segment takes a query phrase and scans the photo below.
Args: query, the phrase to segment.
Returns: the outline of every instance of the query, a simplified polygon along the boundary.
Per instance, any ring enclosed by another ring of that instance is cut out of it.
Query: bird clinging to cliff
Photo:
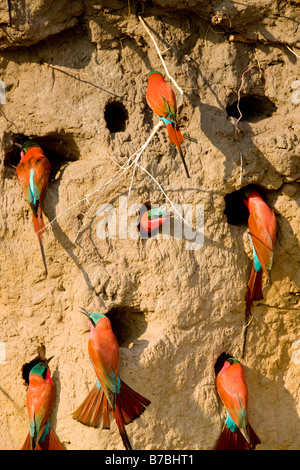
[[[253,263],[248,284],[248,288],[246,296],[246,317],[250,314],[252,304],[254,300],[259,300],[263,298],[262,291],[262,276],[264,272],[268,279],[271,283],[270,271],[272,267],[274,247],[276,239],[276,235],[277,227],[276,218],[274,213],[263,200],[257,191],[252,190],[247,192],[244,201],[250,213],[248,220],[249,236],[252,244],[253,252]]]
[[[55,433],[50,427],[50,417],[55,398],[55,387],[51,377],[48,365],[53,356],[47,360],[42,360],[35,365],[31,370],[29,374],[29,386],[27,392],[27,406],[29,417],[29,423],[30,429],[23,445],[22,450],[66,450]]]
[[[89,318],[90,328],[90,335],[88,345],[89,355],[97,377],[97,382],[78,409],[73,414],[74,419],[88,426],[98,427],[102,418],[102,427],[106,429],[110,429],[110,413],[112,413],[117,425],[124,445],[126,450],[132,450],[125,426],[141,415],[141,414],[150,403],[150,401],[137,393],[119,378],[119,346],[116,338],[113,332],[110,321],[106,316],[100,313],[91,313],[82,307],[82,312]]]
[[[181,148],[181,144],[184,139],[180,131],[176,120],[177,104],[175,95],[171,87],[164,79],[162,74],[157,71],[153,71],[148,74],[148,83],[146,95],[146,99],[149,106],[158,117],[166,124],[170,142],[171,144],[175,144],[179,152],[188,178],[190,177],[184,157]]]
[[[215,450],[250,450],[255,449],[256,445],[260,443],[260,440],[251,426],[248,421],[247,411],[248,407],[248,393],[244,368],[240,362],[227,354],[223,353],[218,360],[215,366],[217,376],[216,381],[217,391],[226,409],[226,420],[216,445]]]
[[[43,200],[48,183],[51,169],[51,164],[45,156],[42,149],[38,144],[28,140],[22,145],[21,154],[21,160],[17,166],[16,171],[18,179],[22,187],[25,197],[31,208],[34,228],[39,240],[43,260],[46,272],[48,274],[47,266],[44,251],[42,240],[42,234],[45,227],[43,219],[42,209],[41,205]]]
[[[142,237],[150,236],[155,233],[164,222],[166,222],[171,213],[167,212],[160,208],[155,208],[151,209],[146,206],[146,208],[141,214],[139,220],[139,230]]]

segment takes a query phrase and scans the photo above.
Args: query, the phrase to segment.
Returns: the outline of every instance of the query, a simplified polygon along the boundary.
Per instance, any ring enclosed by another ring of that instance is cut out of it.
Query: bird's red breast
[[[30,175],[32,169],[34,172],[34,183],[36,187],[39,194],[39,200],[42,201],[48,184],[51,169],[51,165],[49,161],[45,156],[42,149],[39,147],[32,147],[27,150],[25,154],[17,166],[16,171],[18,179],[21,185],[24,192],[26,199],[28,196],[27,191],[30,184]]]
[[[89,354],[97,376],[103,389],[106,389],[111,377],[113,377],[116,382],[119,375],[119,345],[111,327],[110,322],[108,318],[102,318],[95,327],[94,327],[90,321],[90,336],[88,346]]]
[[[248,208],[250,213],[248,221],[248,225],[254,247],[261,265],[266,275],[270,277],[267,271],[271,269],[273,258],[273,251],[276,239],[277,224],[275,215],[273,209],[272,211],[256,191],[251,191],[248,196]]]
[[[217,376],[216,383],[218,393],[225,407],[235,423],[239,426],[240,424],[240,419],[238,413],[241,409],[247,411],[248,403],[248,393],[244,369],[242,365],[238,362],[233,363],[232,365],[226,360],[223,367]]]
[[[146,95],[146,99],[149,106],[158,116],[167,117],[170,110],[174,117],[176,115],[177,107],[176,98],[174,93],[171,87],[164,79],[161,73],[157,72],[152,72],[149,77]],[[167,109],[166,102],[170,109]]]
[[[166,217],[159,217],[155,219],[149,221],[148,214],[149,211],[145,211],[142,215],[140,219],[140,224],[141,230],[139,230],[143,233],[150,233],[161,226],[167,219]]]
[[[31,373],[29,379],[29,386],[27,392],[27,407],[30,421],[34,422],[38,419],[41,427],[46,423],[50,416],[51,412],[55,399],[55,387],[50,375],[49,368],[47,371],[46,379],[36,374]]]

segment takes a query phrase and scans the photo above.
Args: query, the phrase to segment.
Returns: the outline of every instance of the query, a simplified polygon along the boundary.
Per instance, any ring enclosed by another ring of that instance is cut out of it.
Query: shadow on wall
[[[214,97],[219,106],[203,103],[195,93],[184,93],[194,108],[198,107],[201,117],[201,130],[209,140],[226,158],[224,162],[224,173],[223,180],[225,184],[231,177],[235,169],[240,167],[242,157],[243,177],[243,182],[247,184],[251,182],[256,183],[264,179],[265,183],[281,180],[281,176],[274,167],[254,143],[254,133],[249,123],[259,122],[276,114],[277,109],[275,104],[270,99],[264,95],[264,83],[262,78],[253,81],[252,92],[241,94],[239,105],[242,115],[237,127],[234,123],[241,116],[237,107],[237,94],[228,95],[227,106],[223,106],[212,84],[204,75],[197,60],[192,59],[187,62],[191,73],[197,81],[199,77]],[[240,76],[247,67],[243,61],[239,64]],[[244,56],[248,58],[247,50]]]
[[[287,260],[292,258],[295,267],[299,261],[300,246],[299,241],[288,219],[278,212],[275,207],[277,198],[284,194],[282,188],[278,190],[267,190],[263,187],[259,185],[254,185],[250,184],[225,196],[225,209],[224,213],[227,219],[227,223],[234,226],[248,227],[248,222],[249,212],[243,200],[245,191],[253,189],[257,191],[272,210],[274,210],[277,222],[277,234],[274,252],[274,262],[272,270],[275,276],[272,275],[273,282],[278,279],[278,274],[280,274],[282,280],[287,276],[295,281],[298,275],[298,270],[294,269],[291,276],[290,262]],[[289,196],[290,201],[294,201],[296,207],[299,194],[300,183],[292,183],[294,189],[294,194]]]
[[[288,219],[281,214],[275,210],[275,214],[277,219],[278,228],[277,233],[277,238],[275,246],[275,249],[282,257],[288,256],[291,258],[293,253],[296,256],[292,257],[295,261],[295,263],[300,261],[300,246],[299,239],[295,233]],[[288,196],[291,201],[295,201],[295,206],[299,207],[300,183],[292,183],[295,189],[294,194]],[[284,187],[277,191],[270,191],[270,192],[274,206],[277,200],[280,196],[284,194]],[[299,275],[299,270],[294,269],[295,276]],[[294,250],[292,254],[291,249]],[[278,249],[276,250],[276,244]]]
[[[51,64],[77,70],[83,69],[89,65],[92,56],[96,49],[96,46],[90,42],[82,25],[78,25],[71,29],[64,31],[46,39],[30,47],[30,62],[41,64]],[[28,57],[27,53],[21,54],[18,50],[15,54],[14,51],[8,51],[7,54],[10,60],[17,58],[18,63],[28,63]]]
[[[299,448],[299,433],[297,432],[300,422],[294,397],[290,393],[287,389],[283,378],[286,368],[279,370],[275,380],[270,379],[260,373],[255,369],[244,366],[249,397],[248,414],[248,420],[261,440],[261,444],[257,446],[257,450],[261,449],[266,450],[286,450],[291,444],[291,436],[294,436],[294,448]],[[225,421],[225,409],[216,391],[215,392],[217,397],[219,414],[223,416]],[[265,440],[264,436],[268,433],[269,436],[274,436],[274,443]],[[224,422],[220,428],[220,434]],[[217,368],[216,373],[220,372]]]
[[[120,347],[128,347],[132,343],[133,343],[142,347],[142,349],[146,348],[149,341],[137,339],[146,331],[147,325],[144,313],[137,310],[131,307],[123,307],[119,306],[121,307],[116,307],[107,312],[106,316],[108,317],[111,323],[113,331],[116,336],[119,346]]]
[[[300,420],[296,406],[295,399],[287,389],[284,379],[286,368],[278,370],[278,374],[272,380],[261,374],[256,370],[245,367],[245,373],[248,387],[249,399],[249,419],[254,428],[261,440],[261,443],[257,449],[274,450],[287,450],[288,448],[295,449],[299,448],[299,432]],[[264,435],[268,435],[268,441],[264,440]]]
[[[277,181],[281,176],[271,163],[257,147],[253,140],[254,134],[250,126],[247,121],[243,121],[243,138],[239,141],[234,139],[234,125],[230,123],[226,115],[218,108],[214,106],[206,104],[199,105],[203,119],[201,119],[201,129],[215,147],[219,149],[226,158],[224,165],[224,182],[231,177],[234,170],[241,165],[241,157],[243,160],[243,179],[247,178],[249,183],[250,176],[254,184],[262,179],[266,173],[268,177],[268,181]]]
[[[60,175],[58,175],[68,163],[79,159],[79,149],[72,135],[63,131],[59,132],[52,132],[44,136],[27,136],[23,134],[13,133],[4,133],[3,140],[4,161],[3,168],[3,178],[16,178],[16,168],[20,160],[20,148],[15,144],[20,144],[21,145],[29,139],[41,146],[45,155],[51,164],[50,182],[60,177]]]
[[[29,138],[41,146],[45,155],[49,160],[51,164],[51,168],[50,179],[43,203],[43,211],[45,215],[52,223],[52,231],[54,236],[62,246],[81,272],[89,289],[93,290],[92,283],[86,270],[75,253],[77,247],[69,238],[61,228],[59,219],[54,219],[57,215],[56,207],[59,201],[59,188],[65,171],[67,166],[80,159],[80,152],[73,135],[63,131],[60,133],[51,133],[44,136],[26,136],[22,134],[15,134],[7,133],[3,140],[4,160],[2,168],[4,178],[17,179],[16,172],[16,167],[20,160],[20,148],[15,145],[15,143],[23,144]]]

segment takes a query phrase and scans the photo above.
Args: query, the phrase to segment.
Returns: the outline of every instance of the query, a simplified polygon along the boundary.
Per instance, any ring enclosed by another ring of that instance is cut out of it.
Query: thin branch
[[[172,76],[170,74],[167,67],[162,55],[162,54],[167,51],[161,52],[153,36],[142,17],[138,14],[138,18],[150,37],[154,45],[160,59],[165,70],[167,76],[172,82],[179,92],[180,94],[177,100],[176,99],[177,103],[179,102],[183,95],[183,91]],[[133,170],[130,186],[128,194],[128,202],[130,197],[134,179],[137,165],[138,167],[143,168],[138,165],[138,159],[136,159],[135,164]],[[159,183],[149,174],[153,179],[159,186]]]
[[[188,222],[183,218],[181,214],[177,209],[173,202],[172,201],[168,196],[159,182],[155,179],[151,173],[138,163],[138,159],[136,158],[133,163],[134,163],[134,169],[135,169],[137,165],[141,170],[145,172],[155,183],[163,194],[174,210],[178,215],[183,222],[191,228],[192,228]],[[120,166],[119,164],[110,157],[113,162],[117,165]],[[129,199],[129,194],[128,196],[128,201]]]
[[[248,319],[246,315],[245,322],[245,323],[243,327],[242,331],[240,335],[241,336],[243,335],[242,353],[241,357],[244,358],[246,345],[247,335],[247,331],[248,327],[252,321],[253,320],[253,316],[252,315],[249,321],[247,321]]]
[[[104,191],[105,188],[113,181],[117,180],[130,168],[134,165],[136,165],[142,154],[145,150],[156,133],[163,123],[162,121],[159,121],[153,129],[150,135],[144,144],[140,148],[139,150],[129,157],[127,161],[117,172],[113,178],[91,193],[86,196],[86,198],[90,198],[89,197],[102,189],[101,193],[97,197],[90,208],[85,217],[82,225],[77,233],[74,243],[75,243],[80,233],[86,225],[86,221],[89,215],[97,200]],[[131,160],[135,157],[132,162]]]
[[[102,185],[95,190],[88,194],[71,206],[64,211],[64,212],[60,213],[55,217],[47,224],[45,225],[45,229],[46,228],[52,225],[57,219],[63,215],[64,215],[77,206],[81,203],[86,201],[94,194],[98,192],[103,188],[107,186],[112,182],[120,178],[125,172],[129,167],[128,168],[124,170],[124,169],[131,157],[129,157],[128,161],[118,170],[112,178]],[[124,171],[119,175],[120,170]]]
[[[243,156],[241,152],[240,155],[240,185],[242,185],[242,181],[243,165]]]
[[[178,103],[181,99],[183,95],[183,91],[172,76],[170,74],[168,70],[164,60],[156,42],[153,36],[142,17],[138,15],[138,17],[139,21],[140,21],[150,37],[153,43],[161,61],[167,75],[177,89],[179,91],[180,95],[177,100]]]
[[[238,124],[242,117],[242,114],[239,106],[240,102],[240,95],[242,88],[244,84],[244,75],[248,72],[254,67],[260,70],[258,65],[254,64],[253,64],[244,71],[241,78],[241,84],[239,89],[238,92],[237,108],[239,112],[240,115],[235,124],[235,137],[237,140],[237,133],[239,132],[238,128]]]
[[[160,120],[155,126],[147,140],[135,153],[131,155],[123,166],[119,165],[112,157],[108,156],[119,168],[112,178],[90,193],[63,212],[59,214],[50,222],[45,227],[50,225],[61,216],[65,214],[81,203],[88,200],[92,195],[99,193],[92,204],[89,209],[85,214],[82,224],[75,237],[74,244],[77,240],[79,235],[86,226],[86,223],[89,216],[97,201],[107,187],[113,182],[118,180],[133,166],[133,173],[131,178],[131,182],[128,195],[128,200],[131,192],[136,168],[138,166],[151,177],[158,186],[175,211],[183,221],[186,224],[190,227],[187,221],[183,218],[156,179],[144,168],[138,163],[142,155],[148,146],[150,142],[159,129],[163,125],[163,121]],[[166,74],[180,93],[177,102],[182,98],[183,92],[175,80],[170,74],[161,53],[153,36],[146,25],[143,19],[139,16],[138,17],[140,21],[146,30],[154,44],[157,52],[164,67]],[[51,65],[47,64],[50,67],[83,82],[97,87],[111,94],[114,94],[86,80],[82,80],[67,72]]]
[[[0,108],[0,111],[1,113],[8,123],[12,124],[16,129],[18,133],[18,134],[22,134],[21,133],[17,126],[12,120],[8,119],[3,110],[3,109]]]
[[[135,160],[135,163],[132,174],[131,181],[128,193],[128,197],[127,198],[129,203],[129,201],[130,197],[133,184],[135,174],[137,165],[137,160]]]
[[[57,67],[45,62],[43,62],[43,64],[53,69],[54,70],[66,75],[78,81],[92,86],[108,94],[116,97],[122,100],[123,100],[135,103],[135,102],[126,98],[125,96],[121,96],[102,87],[88,80],[83,79],[67,71]]]
[[[300,56],[295,52],[287,45],[285,43],[285,45],[289,51],[293,53],[296,57],[300,59]]]
[[[147,173],[156,184],[159,188],[160,190],[171,205],[173,209],[177,214],[183,222],[191,228],[192,228],[188,222],[183,218],[181,214],[171,200],[167,195],[162,187],[158,181],[154,178],[152,174],[138,163],[137,162],[137,166]]]

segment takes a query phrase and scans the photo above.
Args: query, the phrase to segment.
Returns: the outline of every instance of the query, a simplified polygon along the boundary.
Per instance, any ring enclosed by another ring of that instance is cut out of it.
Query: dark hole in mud
[[[261,96],[253,95],[248,95],[240,98],[239,106],[238,110],[238,100],[236,100],[231,104],[226,107],[226,111],[228,115],[238,119],[240,115],[239,108],[242,115],[241,120],[242,121],[257,122],[267,117],[271,116],[276,112],[277,108],[276,106],[269,98]]]
[[[245,192],[248,190],[254,190],[258,192],[265,201],[266,199],[266,190],[260,186],[254,185],[249,185],[245,187],[226,195],[225,198],[225,207],[224,214],[226,215],[228,224],[236,226],[248,226],[248,222],[249,212],[247,207],[244,201],[245,197]]]
[[[217,359],[214,366],[215,373],[216,377],[220,371],[221,370],[223,366],[225,361],[229,359],[231,357],[228,353],[222,352],[218,358]]]
[[[126,127],[126,123],[128,118],[128,113],[126,109],[123,104],[117,101],[114,101],[107,104],[105,109],[104,116],[107,126],[108,130],[112,133],[121,132],[125,131]]]
[[[29,385],[29,375],[32,368],[40,362],[42,362],[46,360],[45,354],[46,350],[44,345],[42,343],[41,345],[37,347],[37,356],[29,362],[24,364],[22,367],[22,377],[26,384]]]
[[[3,144],[5,157],[4,158],[4,177],[9,178],[16,177],[16,168],[20,160],[20,155],[21,149],[16,144],[23,145],[27,140],[31,140],[41,146],[45,155],[51,163],[51,170],[50,179],[54,179],[57,174],[68,162],[79,160],[79,150],[71,134],[50,133],[49,135],[43,136],[29,136],[22,134],[11,134],[4,137]]]
[[[127,307],[117,307],[111,309],[106,315],[109,319],[111,323],[113,331],[117,339],[118,343],[120,347],[126,347],[140,336],[141,336],[146,329],[147,325],[145,318],[145,314],[133,308]]]
[[[22,368],[22,377],[26,384],[29,385],[29,376],[30,372],[34,366],[38,364],[41,360],[41,358],[37,357],[28,363],[24,364]]]

